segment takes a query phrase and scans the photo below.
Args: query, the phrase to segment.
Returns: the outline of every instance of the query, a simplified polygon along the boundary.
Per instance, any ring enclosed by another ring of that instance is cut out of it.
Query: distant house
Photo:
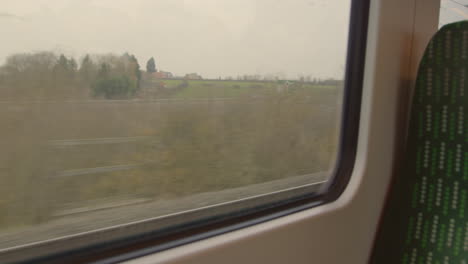
[[[184,79],[191,80],[201,80],[202,78],[202,76],[201,76],[196,73],[188,73],[190,74],[186,74],[184,78]]]
[[[171,72],[160,71],[152,73],[153,77],[157,79],[168,79],[173,78],[173,74]]]

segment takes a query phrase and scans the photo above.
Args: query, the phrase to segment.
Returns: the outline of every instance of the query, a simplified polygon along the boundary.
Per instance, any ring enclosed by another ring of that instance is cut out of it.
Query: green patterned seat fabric
[[[468,22],[458,22],[445,26],[437,32],[427,47],[419,68],[413,99],[405,158],[405,164],[394,180],[382,218],[381,226],[377,237],[371,263],[382,264],[387,263],[396,264],[400,263],[411,264],[468,264],[468,220],[467,216],[468,166],[468,128]]]

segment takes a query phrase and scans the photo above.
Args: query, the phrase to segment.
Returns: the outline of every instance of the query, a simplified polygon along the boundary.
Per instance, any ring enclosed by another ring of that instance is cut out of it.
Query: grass
[[[237,81],[215,80],[196,80],[162,79],[160,80],[154,79],[146,83],[144,89],[156,91],[155,96],[165,98],[178,98],[182,99],[199,98],[229,98],[247,96],[268,96],[287,91],[297,92],[299,91],[307,93],[328,92],[327,90],[335,90],[336,86],[326,85],[315,85],[310,83],[290,82],[287,85],[285,81]]]
[[[183,80],[163,80],[165,88],[158,87],[160,81],[150,83],[149,89],[153,89],[170,98],[207,98],[230,97],[240,99],[227,102],[205,101],[193,103],[189,100],[135,103],[131,100],[120,102],[57,103],[27,104],[18,109],[6,104],[1,106],[0,119],[4,125],[0,135],[1,150],[0,158],[0,230],[22,225],[32,225],[49,221],[55,213],[70,203],[76,204],[113,197],[132,197],[154,199],[163,199],[187,196],[192,194],[232,188],[325,170],[329,168],[336,150],[336,131],[335,108],[340,89],[308,84],[293,83],[286,89],[280,90],[283,84],[272,82],[200,80],[190,80],[182,88]],[[77,146],[59,148],[46,145],[49,140],[144,136],[152,138],[147,142]],[[112,166],[122,164],[143,164],[135,169],[69,177],[51,177],[61,171],[88,168]],[[249,100],[253,96],[259,96],[259,100]],[[163,93],[166,89],[172,93]]]

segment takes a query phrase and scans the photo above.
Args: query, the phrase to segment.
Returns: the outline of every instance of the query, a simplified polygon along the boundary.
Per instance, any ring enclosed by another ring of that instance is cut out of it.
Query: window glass
[[[439,19],[439,28],[447,24],[463,20],[467,20],[468,18],[468,0],[441,0],[440,14]]]
[[[150,219],[154,220],[210,208],[208,212],[193,217],[214,215],[234,208],[218,209],[222,205],[289,191],[293,195],[298,188],[315,186],[315,192],[328,180],[337,154],[349,20],[350,1],[304,0],[279,1],[268,0],[0,0],[0,136],[0,255],[20,248]],[[193,218],[185,218],[155,227],[163,227]],[[248,203],[241,203],[236,209],[247,207]]]

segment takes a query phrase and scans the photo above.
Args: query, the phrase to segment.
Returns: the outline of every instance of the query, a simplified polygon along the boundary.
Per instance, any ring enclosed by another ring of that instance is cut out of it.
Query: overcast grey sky
[[[112,53],[121,54],[125,52],[136,54],[143,69],[149,57],[154,56],[158,69],[170,71],[177,75],[182,75],[189,72],[196,72],[205,77],[232,76],[247,74],[272,74],[283,73],[288,78],[297,78],[300,74],[323,78],[331,77],[341,78],[344,72],[350,0],[335,1],[323,0],[13,0],[0,0],[0,60],[2,64],[7,56],[16,53],[49,50],[79,57],[86,53]]]

